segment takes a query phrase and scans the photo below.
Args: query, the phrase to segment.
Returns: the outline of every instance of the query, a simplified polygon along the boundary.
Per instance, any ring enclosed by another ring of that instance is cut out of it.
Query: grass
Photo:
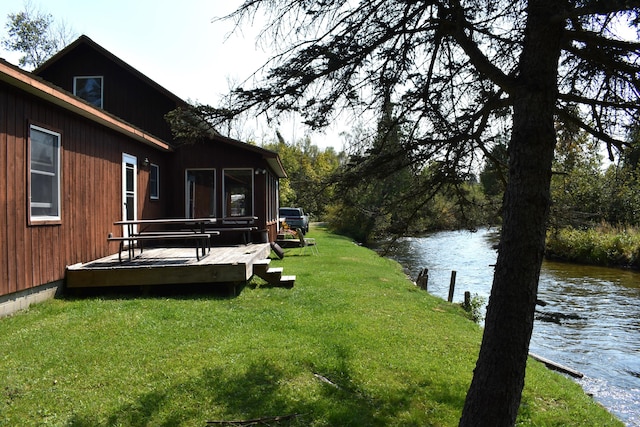
[[[0,321],[0,425],[107,426],[204,426],[211,420],[240,420],[297,414],[277,425],[304,426],[456,426],[475,363],[482,331],[461,308],[419,290],[404,275],[399,265],[345,239],[315,227],[308,235],[316,239],[321,255],[301,255],[298,248],[273,264],[284,267],[285,273],[298,275],[294,289],[271,288],[256,280],[233,299],[205,293],[170,295],[105,294],[90,297],[52,300]],[[518,426],[622,426],[591,399],[572,381],[530,360]]]

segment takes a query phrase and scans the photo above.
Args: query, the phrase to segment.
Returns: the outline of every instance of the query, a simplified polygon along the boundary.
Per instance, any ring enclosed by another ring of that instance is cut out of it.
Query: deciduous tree
[[[509,133],[507,185],[505,194],[501,240],[479,357],[461,417],[461,426],[512,426],[515,422],[522,393],[550,202],[549,190],[556,139],[556,121],[571,123],[605,142],[611,153],[622,144],[622,127],[638,114],[639,73],[637,32],[630,37],[622,35],[622,29],[639,29],[640,0],[363,0],[352,2],[341,0],[248,0],[230,16],[240,26],[259,16],[268,19],[262,36],[270,38],[278,52],[265,67],[264,78],[251,87],[237,88],[233,104],[214,112],[218,118],[228,118],[248,110],[260,113],[298,112],[310,127],[324,127],[353,107],[361,116],[368,111],[379,112],[389,93],[395,119],[410,126],[399,153],[414,164],[439,163],[442,177],[463,176],[479,152],[489,153],[497,134]],[[375,171],[389,162],[386,150],[372,150],[356,164],[359,174]]]
[[[328,184],[332,173],[338,169],[341,159],[341,154],[336,153],[331,147],[327,148],[323,151],[313,144],[308,137],[296,142],[287,143],[279,132],[276,131],[278,142],[264,144],[263,147],[278,153],[289,178],[280,181],[280,206],[290,206],[303,207],[307,213],[313,215],[314,219],[319,219],[323,217],[333,196],[333,187]]]
[[[4,38],[2,42],[5,48],[11,51],[19,52],[24,55],[18,60],[21,67],[35,68],[42,64],[50,57],[69,43],[74,36],[73,31],[68,28],[64,22],[55,23],[52,15],[38,10],[27,1],[24,11],[9,14],[6,26],[8,37]]]

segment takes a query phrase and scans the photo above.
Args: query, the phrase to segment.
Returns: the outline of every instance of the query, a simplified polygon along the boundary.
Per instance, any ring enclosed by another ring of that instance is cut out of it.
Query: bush
[[[608,266],[618,266],[640,268],[640,231],[632,227],[614,227],[603,223],[599,227],[583,230],[579,230],[569,227],[547,234],[546,255],[549,258],[588,264]]]
[[[464,310],[469,314],[471,320],[472,320],[476,323],[481,323],[484,319],[484,310],[486,306],[487,299],[477,294],[473,294],[469,300],[465,300],[461,305]]]

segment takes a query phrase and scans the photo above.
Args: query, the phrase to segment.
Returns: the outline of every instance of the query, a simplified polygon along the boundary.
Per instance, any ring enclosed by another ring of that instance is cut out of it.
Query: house
[[[66,266],[90,261],[112,254],[116,248],[106,240],[110,233],[121,233],[113,223],[123,219],[187,217],[255,217],[257,232],[251,238],[274,241],[277,233],[278,180],[286,176],[278,155],[271,151],[212,133],[211,137],[191,144],[177,145],[164,118],[166,113],[186,103],[85,36],[81,37],[30,74],[0,59],[0,226],[0,317],[41,299],[50,297],[64,285]]]

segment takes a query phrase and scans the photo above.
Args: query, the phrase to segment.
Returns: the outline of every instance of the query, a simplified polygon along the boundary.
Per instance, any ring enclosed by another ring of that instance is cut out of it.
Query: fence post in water
[[[456,276],[457,272],[455,270],[451,272],[450,286],[449,289],[448,302],[452,302],[455,288]]]
[[[471,301],[470,291],[465,291],[464,296],[464,307],[466,308],[470,308],[471,306],[471,304],[470,299]]]

